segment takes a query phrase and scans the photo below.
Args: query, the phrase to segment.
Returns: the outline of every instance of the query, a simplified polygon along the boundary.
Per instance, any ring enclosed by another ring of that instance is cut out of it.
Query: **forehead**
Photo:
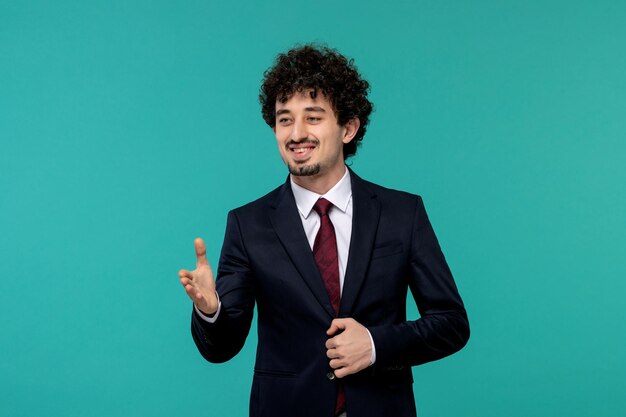
[[[283,110],[287,110],[292,111],[304,109],[310,109],[314,107],[319,107],[326,111],[334,113],[332,105],[324,93],[317,91],[317,94],[312,94],[314,90],[306,90],[304,91],[296,92],[287,97],[287,99],[283,101],[277,99],[275,106],[276,112]]]

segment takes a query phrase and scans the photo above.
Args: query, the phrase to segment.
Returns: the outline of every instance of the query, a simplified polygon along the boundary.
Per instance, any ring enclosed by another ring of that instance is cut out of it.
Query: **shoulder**
[[[360,194],[369,195],[379,200],[383,204],[395,204],[404,206],[408,205],[413,207],[422,201],[421,197],[417,194],[391,188],[374,183],[363,179],[351,171],[351,175],[353,188],[353,194],[359,195]]]
[[[286,182],[277,187],[263,196],[239,207],[233,209],[229,212],[239,217],[240,216],[257,215],[274,207],[286,196],[288,196],[291,192],[288,182]]]

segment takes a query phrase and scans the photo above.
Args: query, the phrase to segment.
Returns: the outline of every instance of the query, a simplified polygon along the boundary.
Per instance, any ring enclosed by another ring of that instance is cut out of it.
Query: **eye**
[[[308,120],[312,122],[318,122],[322,119],[319,117],[308,117]]]

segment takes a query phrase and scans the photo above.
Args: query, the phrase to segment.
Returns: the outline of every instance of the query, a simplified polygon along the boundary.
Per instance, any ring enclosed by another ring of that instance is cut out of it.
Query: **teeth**
[[[296,148],[291,150],[296,153],[303,153],[307,151],[308,150],[313,149],[311,148]]]

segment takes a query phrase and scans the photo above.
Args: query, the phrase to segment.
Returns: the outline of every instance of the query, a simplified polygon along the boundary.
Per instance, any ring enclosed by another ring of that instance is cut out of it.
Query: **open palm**
[[[218,301],[215,289],[215,283],[213,273],[206,256],[206,248],[202,238],[196,238],[194,242],[197,260],[196,269],[192,271],[183,269],[178,272],[180,282],[189,297],[202,312],[208,315],[215,314],[218,308]]]

